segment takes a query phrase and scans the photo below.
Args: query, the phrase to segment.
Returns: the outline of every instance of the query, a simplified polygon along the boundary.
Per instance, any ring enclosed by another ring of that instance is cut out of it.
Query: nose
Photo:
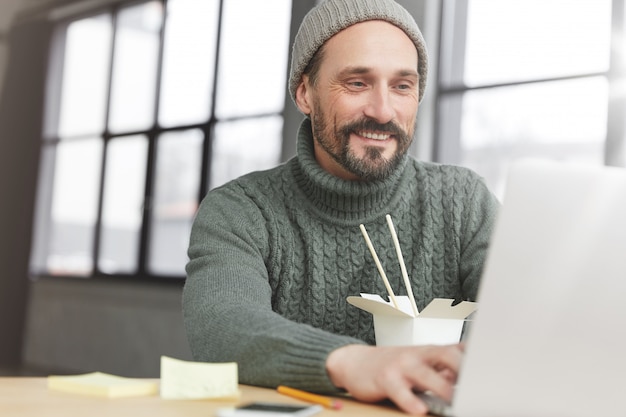
[[[390,121],[394,118],[395,112],[392,103],[392,98],[388,89],[383,86],[372,89],[368,98],[368,102],[364,110],[365,115],[373,119],[382,124]]]

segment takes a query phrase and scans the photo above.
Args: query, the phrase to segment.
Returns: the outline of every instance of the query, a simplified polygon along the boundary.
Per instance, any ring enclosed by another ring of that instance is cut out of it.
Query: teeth
[[[360,132],[359,135],[370,139],[381,140],[385,140],[389,138],[391,136],[388,134],[380,134],[369,132]]]

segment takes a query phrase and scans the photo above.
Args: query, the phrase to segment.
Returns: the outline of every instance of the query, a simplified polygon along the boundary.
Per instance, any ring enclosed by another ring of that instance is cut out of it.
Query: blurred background
[[[315,0],[0,0],[0,338],[0,375],[30,375],[100,371],[130,376],[157,377],[161,354],[190,360],[182,319],[180,301],[189,232],[197,205],[207,191],[244,173],[276,166],[295,155],[295,133],[302,119],[285,90],[291,44],[301,18],[315,4]],[[536,157],[586,164],[622,166],[626,165],[625,121],[624,0],[399,0],[417,19],[429,48],[430,68],[427,92],[419,110],[416,137],[411,152],[417,159],[468,166],[482,175],[496,195],[503,197],[507,167],[517,158]]]

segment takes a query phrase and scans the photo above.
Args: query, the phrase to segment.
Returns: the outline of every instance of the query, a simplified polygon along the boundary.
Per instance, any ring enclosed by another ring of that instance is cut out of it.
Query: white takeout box
[[[351,296],[346,298],[350,304],[369,312],[373,315],[376,340],[376,344],[380,346],[423,345],[431,344],[435,345],[454,344],[460,341],[464,323],[467,317],[478,308],[478,303],[465,301],[452,306],[454,299],[435,298],[415,317],[408,296],[395,296],[399,309],[395,308],[391,301],[386,301],[378,295],[361,293],[361,296]]]

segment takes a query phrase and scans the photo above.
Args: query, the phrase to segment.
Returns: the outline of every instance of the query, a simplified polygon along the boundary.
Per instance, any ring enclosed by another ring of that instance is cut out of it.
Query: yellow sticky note
[[[153,380],[133,378],[129,378],[98,372],[76,375],[50,375],[47,379],[49,389],[80,394],[112,398],[156,395],[159,389],[158,382]]]
[[[165,399],[211,399],[238,398],[240,394],[238,386],[238,372],[237,363],[233,362],[225,363],[211,363],[187,361],[161,356],[161,385],[160,396]]]

